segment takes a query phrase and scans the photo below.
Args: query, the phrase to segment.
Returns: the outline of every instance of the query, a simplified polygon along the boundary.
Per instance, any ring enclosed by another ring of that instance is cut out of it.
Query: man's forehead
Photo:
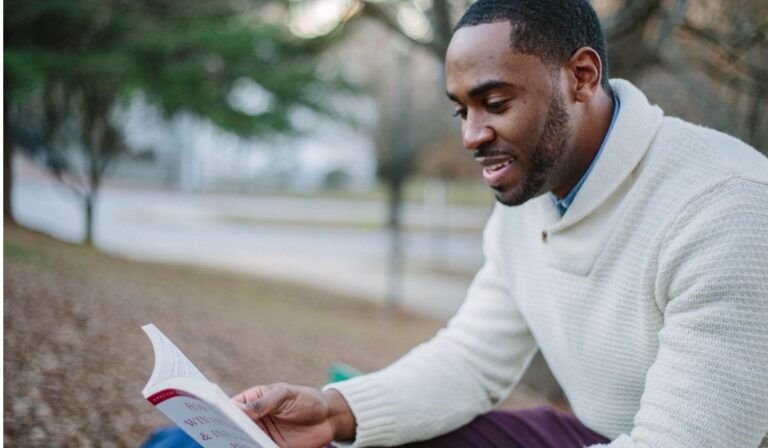
[[[461,28],[454,33],[446,55],[446,88],[449,98],[465,95],[470,96],[479,89],[492,81],[497,84],[496,89],[506,83],[506,87],[513,86],[520,91],[530,88],[542,88],[539,84],[548,82],[549,68],[538,56],[519,53],[514,48],[510,40],[511,26],[509,22],[496,22]]]
[[[507,53],[513,53],[510,40],[511,25],[507,22],[497,22],[493,23],[462,27],[454,33],[449,44],[446,56],[446,64],[457,64],[459,68],[471,60],[481,58],[493,58],[500,57]]]

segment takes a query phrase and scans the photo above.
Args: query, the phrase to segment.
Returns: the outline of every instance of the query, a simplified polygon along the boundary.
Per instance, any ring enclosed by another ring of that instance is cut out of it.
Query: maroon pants
[[[609,440],[586,427],[573,416],[559,412],[547,407],[539,407],[531,409],[512,411],[504,410],[494,411],[478,417],[468,424],[454,431],[431,440],[404,445],[402,448],[559,448],[582,447],[602,443],[608,443]]]

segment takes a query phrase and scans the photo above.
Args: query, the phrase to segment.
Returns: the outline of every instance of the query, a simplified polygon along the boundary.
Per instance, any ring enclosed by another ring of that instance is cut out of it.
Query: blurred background
[[[153,320],[214,380],[232,394],[252,384],[283,380],[321,386],[334,362],[347,362],[364,371],[380,368],[432,334],[457,309],[481,259],[481,230],[494,202],[469,154],[461,148],[459,125],[444,94],[443,57],[453,26],[470,2],[463,0],[72,0],[7,0],[4,4],[4,391],[5,440],[15,446],[134,446],[164,419],[140,398],[140,390],[151,371],[152,354],[138,327]],[[768,149],[768,6],[762,0],[594,0],[609,46],[610,76],[632,80],[669,114],[735,135],[765,153]],[[524,387],[505,404],[518,407],[543,402],[568,407],[540,358],[527,374]]]

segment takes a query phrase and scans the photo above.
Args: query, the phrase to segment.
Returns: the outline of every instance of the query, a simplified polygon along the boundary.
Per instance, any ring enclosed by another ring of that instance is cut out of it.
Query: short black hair
[[[544,62],[550,64],[564,64],[580,47],[589,47],[595,50],[601,59],[602,69],[601,85],[606,92],[611,93],[609,81],[605,38],[597,14],[587,0],[479,0],[470,6],[454,28],[453,33],[464,27],[507,21],[512,24],[511,40],[514,50],[521,53],[538,56]]]

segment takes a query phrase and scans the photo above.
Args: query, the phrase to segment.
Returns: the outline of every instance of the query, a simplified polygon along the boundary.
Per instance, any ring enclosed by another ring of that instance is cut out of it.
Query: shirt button
[[[546,230],[543,230],[541,233],[541,238],[543,243],[547,243],[548,238],[548,234]]]

